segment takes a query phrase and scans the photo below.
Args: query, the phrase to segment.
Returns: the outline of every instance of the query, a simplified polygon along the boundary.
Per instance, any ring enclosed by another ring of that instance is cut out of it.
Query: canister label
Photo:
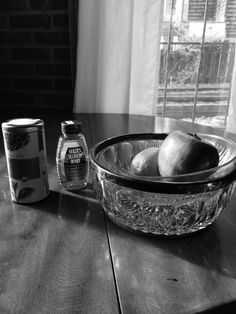
[[[34,131],[28,132],[13,132],[3,131],[4,142],[7,165],[10,185],[11,197],[13,201],[20,203],[30,203],[38,201],[44,198],[48,195],[49,191],[45,145],[44,130],[41,128]]]

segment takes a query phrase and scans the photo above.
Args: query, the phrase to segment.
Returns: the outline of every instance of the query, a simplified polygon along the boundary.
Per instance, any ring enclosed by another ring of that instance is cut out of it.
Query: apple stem
[[[201,138],[196,134],[198,133],[194,133],[193,135],[196,139],[201,140]]]

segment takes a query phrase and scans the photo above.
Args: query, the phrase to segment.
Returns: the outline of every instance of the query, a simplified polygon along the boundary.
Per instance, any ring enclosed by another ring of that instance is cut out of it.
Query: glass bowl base
[[[178,236],[190,234],[203,229],[213,223],[227,205],[232,189],[232,185],[223,188],[215,191],[197,194],[162,194],[140,191],[121,187],[108,181],[103,182],[101,189],[97,196],[106,214],[113,222],[122,227],[129,230],[141,232],[148,235],[165,236]]]

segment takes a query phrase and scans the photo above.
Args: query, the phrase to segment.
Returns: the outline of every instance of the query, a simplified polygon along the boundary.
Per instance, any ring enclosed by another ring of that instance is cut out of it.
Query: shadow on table
[[[65,219],[71,220],[79,225],[86,223],[94,227],[99,228],[104,225],[104,216],[100,206],[90,185],[88,185],[88,188],[80,191],[75,191],[71,192],[65,191],[59,192],[55,191],[51,191],[46,199],[37,203],[29,205],[31,208],[36,209],[45,213],[52,214],[60,218]]]
[[[232,239],[232,233],[228,230],[224,230],[224,221],[219,221],[214,223],[205,229],[190,235],[179,237],[168,238],[160,237],[146,236],[142,234],[128,231],[116,226],[113,222],[109,220],[108,227],[109,232],[114,238],[114,242],[118,238],[123,240],[119,246],[124,245],[123,242],[129,243],[130,248],[134,253],[143,250],[145,255],[155,259],[155,251],[157,257],[160,253],[160,251],[167,252],[189,262],[207,269],[211,272],[216,272],[231,278],[236,278],[236,268],[235,264],[236,256],[236,239]]]
[[[231,301],[231,302],[214,307],[211,309],[204,311],[204,314],[234,314],[236,311],[236,301]]]

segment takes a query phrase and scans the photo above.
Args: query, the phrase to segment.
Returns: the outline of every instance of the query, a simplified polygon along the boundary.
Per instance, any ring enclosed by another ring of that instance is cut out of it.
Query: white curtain
[[[226,128],[226,131],[233,133],[236,133],[236,51],[235,49],[234,65],[232,77],[231,88],[230,102],[229,107],[229,111]]]
[[[77,51],[77,65],[76,84],[74,102],[74,113],[124,113],[150,115],[154,114],[153,108],[156,97],[160,56],[160,37],[164,0],[79,0],[78,44]]]

